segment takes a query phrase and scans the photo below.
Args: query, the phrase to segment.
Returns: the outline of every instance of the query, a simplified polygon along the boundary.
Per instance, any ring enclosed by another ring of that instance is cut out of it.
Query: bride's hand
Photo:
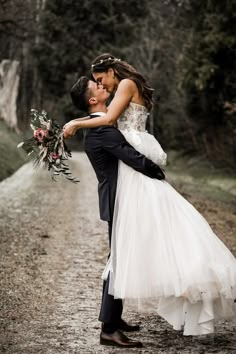
[[[79,128],[74,121],[72,121],[68,122],[68,123],[64,125],[63,130],[63,135],[65,139],[70,138],[75,135],[77,131]]]

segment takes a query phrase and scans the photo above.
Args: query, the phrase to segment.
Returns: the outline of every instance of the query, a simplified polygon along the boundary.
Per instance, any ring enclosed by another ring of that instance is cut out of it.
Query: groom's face
[[[106,102],[108,98],[110,95],[110,94],[106,89],[105,90],[101,84],[97,84],[97,83],[91,80],[90,79],[88,86],[88,88],[92,94],[92,97],[96,98],[96,100],[100,103]]]

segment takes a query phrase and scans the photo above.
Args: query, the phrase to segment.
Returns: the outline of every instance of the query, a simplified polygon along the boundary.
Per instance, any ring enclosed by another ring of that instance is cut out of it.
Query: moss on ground
[[[16,171],[20,167],[25,163],[28,162],[28,158],[25,152],[21,149],[17,149],[17,144],[22,141],[23,137],[21,134],[18,134],[11,129],[7,127],[4,121],[0,120],[0,181],[8,177]]]

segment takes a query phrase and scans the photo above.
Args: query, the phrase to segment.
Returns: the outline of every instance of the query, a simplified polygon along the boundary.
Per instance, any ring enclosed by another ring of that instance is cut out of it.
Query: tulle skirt
[[[196,335],[214,332],[214,321],[221,318],[228,319],[236,319],[236,311],[236,260],[227,248],[214,233],[207,222],[200,213],[167,182],[149,178],[135,171],[120,161],[113,225],[111,255],[103,274],[104,280],[110,274],[110,284],[109,293],[134,304],[142,311],[150,310],[155,311],[166,320],[177,330],[183,329],[185,335]],[[122,132],[130,143],[138,150],[159,164],[164,164],[166,155],[152,135],[145,133],[138,133]]]

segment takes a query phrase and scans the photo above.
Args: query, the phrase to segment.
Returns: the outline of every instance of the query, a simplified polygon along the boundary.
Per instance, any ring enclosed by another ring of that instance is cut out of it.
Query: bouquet
[[[43,110],[40,114],[36,109],[31,109],[31,123],[30,125],[33,131],[33,137],[22,142],[17,145],[18,148],[22,147],[27,154],[33,158],[35,168],[42,165],[50,171],[52,179],[55,181],[57,179],[54,177],[61,175],[70,181],[74,183],[78,183],[80,181],[77,178],[73,177],[70,171],[69,167],[67,163],[68,158],[72,156],[70,151],[66,145],[63,139],[63,132],[62,128],[58,125],[55,119],[48,119],[47,112]]]

